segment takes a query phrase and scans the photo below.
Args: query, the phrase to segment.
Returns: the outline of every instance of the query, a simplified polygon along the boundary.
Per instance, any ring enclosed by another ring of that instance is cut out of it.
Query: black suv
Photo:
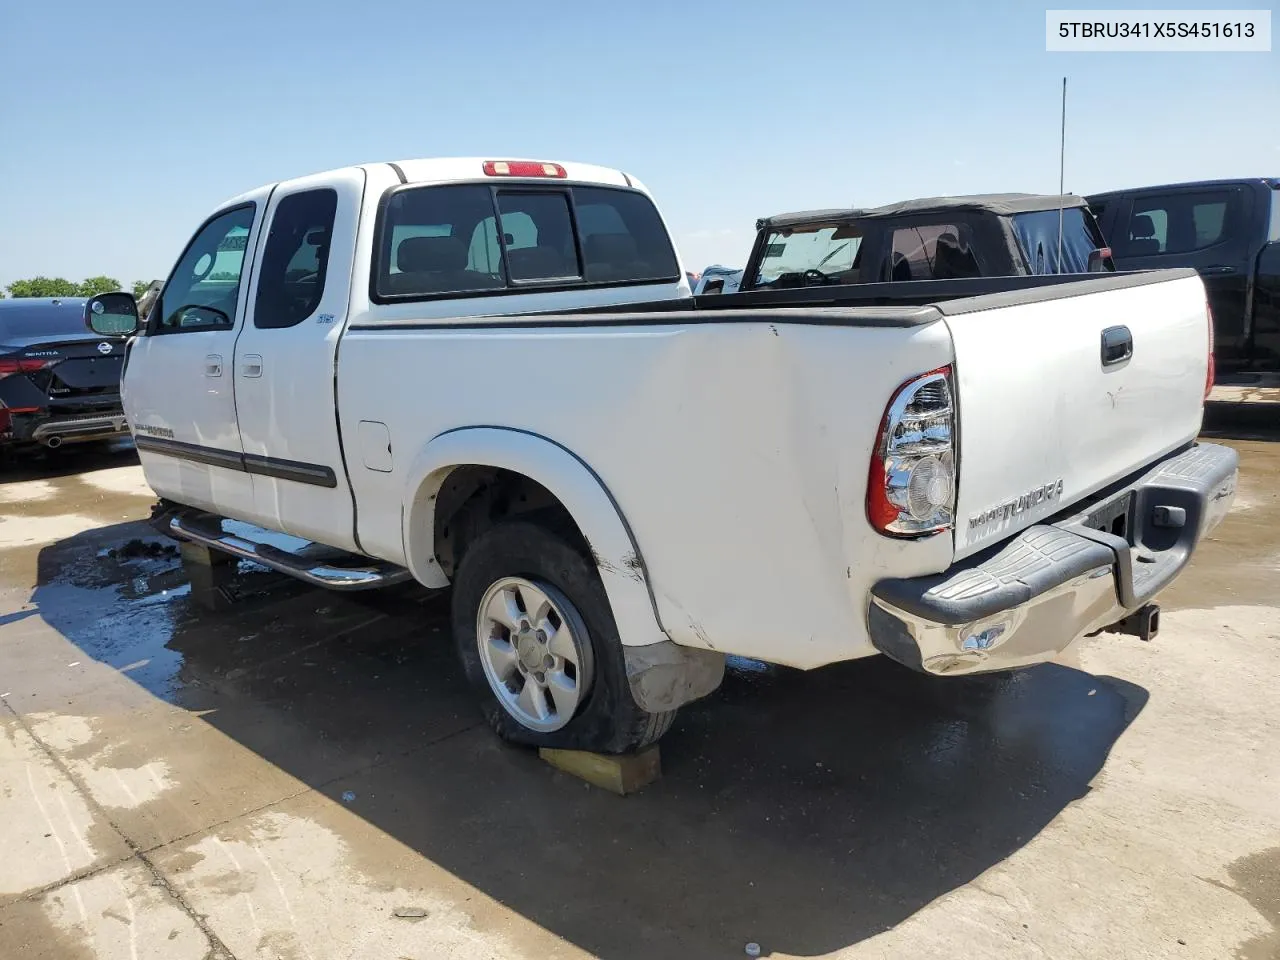
[[[128,429],[120,398],[120,381],[126,338],[103,337],[88,330],[83,322],[86,299],[32,299],[0,300],[0,449],[39,445],[54,449],[66,442],[108,439],[127,435]]]

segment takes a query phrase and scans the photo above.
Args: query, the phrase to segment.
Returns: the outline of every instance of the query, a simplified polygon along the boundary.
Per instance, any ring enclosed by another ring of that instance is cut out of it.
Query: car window
[[[773,230],[767,236],[754,283],[756,287],[784,288],[807,284],[844,284],[856,282],[859,269],[863,230],[859,224],[815,225]]]
[[[1012,215],[1012,225],[1031,275],[1049,275],[1063,273],[1083,273],[1089,271],[1090,255],[1105,245],[1092,215],[1082,207],[1059,210],[1046,210]],[[1058,257],[1060,227],[1061,231],[1061,266]]]
[[[251,203],[218,214],[201,228],[182,256],[150,314],[149,333],[170,333],[233,328],[236,319],[238,298],[248,237],[257,208]]]
[[[1271,198],[1270,219],[1268,233],[1268,242],[1280,242],[1280,186],[1276,186],[1272,188]]]
[[[1234,191],[1183,192],[1161,195],[1139,195],[1133,201],[1126,229],[1117,231],[1112,244],[1118,257],[1134,257],[1183,254],[1209,248],[1227,240],[1239,200]]]
[[[283,198],[276,207],[263,251],[252,323],[258,328],[282,328],[294,326],[311,316],[321,302],[327,272],[328,254],[337,206],[337,191],[327,188],[291,194]]]
[[[678,280],[680,273],[674,249],[654,205],[645,195],[629,190],[581,187],[549,189],[491,189],[487,184],[404,188],[393,194],[383,210],[373,292],[377,298],[407,299],[459,293],[504,292],[538,281],[566,284],[609,284]]]
[[[888,258],[881,263],[880,276],[884,281],[955,279],[981,276],[982,272],[976,257],[972,226],[964,222],[912,226],[894,229]]]
[[[375,290],[381,296],[425,296],[499,289],[506,285],[501,257],[496,249],[496,235],[492,236],[494,247],[491,255],[478,257],[477,228],[495,217],[492,191],[485,185],[446,185],[400,190],[390,197],[384,209]]]
[[[595,187],[579,187],[572,190],[587,282],[615,283],[673,280],[678,279],[680,270],[673,246],[656,208],[649,198],[637,192]]]
[[[567,193],[559,192],[534,192],[526,193],[503,191],[498,194],[498,204],[510,279],[516,281],[570,279],[581,277]]]

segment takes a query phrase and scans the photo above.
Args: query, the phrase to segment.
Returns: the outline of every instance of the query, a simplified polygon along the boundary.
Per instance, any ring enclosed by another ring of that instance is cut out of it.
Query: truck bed
[[[607,306],[553,312],[558,315],[610,313],[610,323],[618,316],[642,313],[680,313],[680,323],[698,319],[688,315],[690,311],[714,314],[704,319],[720,322],[736,319],[759,321],[758,309],[801,309],[842,308],[839,317],[832,315],[830,322],[842,325],[881,325],[896,317],[895,325],[911,325],[938,319],[934,313],[897,310],[892,313],[881,311],[849,315],[845,310],[861,308],[905,308],[948,304],[940,313],[952,314],[1084,295],[1090,293],[1136,287],[1197,275],[1190,267],[1165,270],[1087,274],[987,277],[961,279],[888,282],[751,291],[630,304],[625,307]],[[539,318],[538,323],[544,323],[550,311],[526,315]],[[822,322],[820,318],[806,312],[804,322]],[[786,315],[777,317],[786,323]],[[629,315],[625,322],[635,322]]]

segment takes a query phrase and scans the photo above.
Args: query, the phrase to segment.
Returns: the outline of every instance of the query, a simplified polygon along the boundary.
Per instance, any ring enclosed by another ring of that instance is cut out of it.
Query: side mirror
[[[726,282],[722,278],[712,279],[707,281],[702,291],[702,295],[718,294],[722,293]]]
[[[104,336],[127,336],[136,332],[139,326],[139,320],[137,304],[132,294],[122,292],[99,294],[88,301],[85,308],[85,322],[87,327],[95,333]]]
[[[1089,273],[1100,272],[1111,272],[1107,262],[1112,258],[1112,250],[1108,247],[1103,247],[1090,252],[1088,259],[1087,270]]]

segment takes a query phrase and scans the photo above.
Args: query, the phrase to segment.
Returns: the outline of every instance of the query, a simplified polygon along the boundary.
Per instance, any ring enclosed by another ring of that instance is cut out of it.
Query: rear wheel
[[[458,651],[466,676],[479,696],[485,717],[500,736],[513,743],[608,753],[623,753],[657,741],[669,728],[675,712],[652,713],[641,708],[632,697],[616,626],[597,568],[566,537],[529,522],[512,521],[498,525],[477,538],[468,548],[454,578],[452,620]]]

